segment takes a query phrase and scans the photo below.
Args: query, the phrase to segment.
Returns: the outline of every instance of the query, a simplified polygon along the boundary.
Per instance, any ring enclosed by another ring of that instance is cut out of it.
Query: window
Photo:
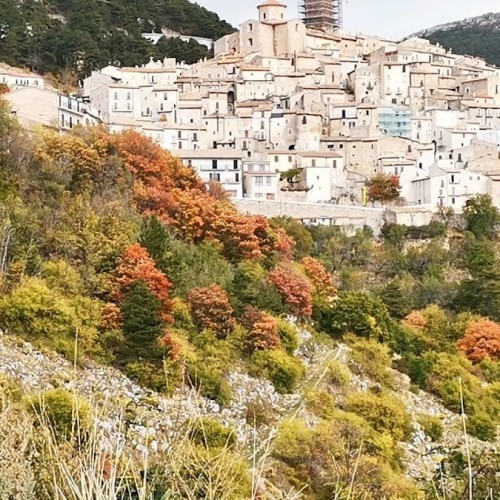
[[[316,167],[316,159],[312,159],[312,163],[311,161],[312,167]]]
[[[237,173],[235,175],[235,182],[239,182],[240,180],[240,175],[241,174]]]
[[[233,168],[234,170],[238,170],[239,168],[238,160],[236,159],[234,160],[233,161]]]
[[[115,91],[114,94],[114,100],[118,100],[118,92]]]
[[[279,157],[278,156],[274,156],[274,162],[277,163],[279,162]]]
[[[451,182],[454,183],[455,181],[455,175],[451,175]]]
[[[248,40],[249,46],[251,46],[252,48],[253,44],[253,38],[249,38]]]
[[[248,27],[249,31],[253,31],[253,23],[249,23]]]
[[[198,133],[193,133],[193,141],[198,141]]]
[[[255,185],[258,186],[263,186],[264,184],[264,177],[262,176],[259,176],[255,177]]]
[[[220,182],[221,178],[220,173],[210,173],[209,175],[209,179],[213,181],[217,181]]]
[[[131,92],[127,92],[127,100],[130,101],[131,99]]]
[[[451,203],[454,205],[456,203],[456,199],[453,197],[452,196]]]
[[[270,177],[266,177],[266,184],[267,186],[271,186],[272,182],[272,178]]]
[[[215,159],[213,159],[212,162],[212,169],[216,170],[218,167],[218,161]]]
[[[177,135],[179,140],[180,139],[182,138],[182,131],[180,130],[179,129]]]
[[[288,161],[290,164],[293,160],[293,157],[292,156],[288,156]]]
[[[168,100],[168,93],[166,92],[164,92],[164,100]]]

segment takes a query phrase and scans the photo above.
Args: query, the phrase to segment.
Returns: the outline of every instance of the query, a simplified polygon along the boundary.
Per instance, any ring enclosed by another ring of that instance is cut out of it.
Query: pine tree
[[[142,247],[146,249],[157,264],[157,268],[166,273],[168,253],[172,237],[165,225],[160,222],[154,215],[144,221],[141,231],[139,241]]]
[[[163,333],[166,325],[161,316],[161,302],[150,290],[147,284],[143,281],[137,281],[131,286],[121,307],[123,318],[123,331],[125,338],[124,346],[119,354],[119,360],[124,363],[140,359],[151,361],[160,361],[163,355],[163,351],[160,347],[159,340]]]

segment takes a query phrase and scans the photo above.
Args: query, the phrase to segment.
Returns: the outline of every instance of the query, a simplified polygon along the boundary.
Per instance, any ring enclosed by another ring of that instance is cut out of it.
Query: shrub
[[[426,415],[419,418],[418,421],[426,435],[433,441],[438,441],[442,438],[444,430],[442,422],[440,418]]]
[[[203,418],[194,420],[190,423],[189,438],[196,444],[208,448],[232,448],[236,443],[236,434],[233,429],[228,428],[218,421],[212,418]]]
[[[411,431],[410,425],[411,421],[404,405],[401,401],[392,396],[385,394],[377,395],[369,393],[357,393],[349,396],[346,401],[346,410],[361,416],[367,420],[377,432],[386,432],[392,436],[396,441],[400,441],[406,438]]]
[[[351,379],[351,375],[348,368],[341,363],[336,361],[329,361],[327,369],[327,382],[333,385],[341,388],[346,386],[350,383]]]
[[[68,356],[74,356],[74,344],[77,331],[80,341],[79,347],[85,352],[91,351],[96,342],[101,321],[102,305],[99,301],[78,295],[72,298],[67,298],[49,287],[45,281],[37,278],[30,278],[23,281],[20,286],[0,299],[0,322],[4,328],[31,341],[36,340],[47,344]]]
[[[58,439],[66,439],[73,435],[83,437],[90,431],[91,421],[91,413],[90,408],[87,402],[77,396],[62,389],[53,389],[41,393],[30,400],[30,408],[42,422],[48,422]]]
[[[329,420],[335,415],[336,409],[335,399],[328,391],[324,390],[309,390],[305,395],[306,402],[307,408],[311,411],[317,416],[323,419]]]
[[[482,321],[471,322],[468,327],[464,337],[458,343],[459,348],[464,352],[468,359],[475,363],[479,363],[487,358],[496,361],[500,361],[500,325],[490,320],[480,320]]]
[[[276,287],[284,302],[288,306],[291,313],[300,317],[310,317],[312,314],[312,288],[308,281],[297,273],[291,265],[280,265],[268,274],[268,280]]]
[[[132,361],[125,364],[123,368],[124,373],[131,379],[142,385],[158,392],[164,392],[167,388],[167,377],[162,366],[157,363],[153,363],[146,361]]]
[[[308,429],[303,421],[299,420],[287,420],[280,425],[278,432],[278,436],[274,444],[273,455],[291,467],[298,467],[310,453],[313,439],[313,433]]]
[[[196,289],[189,294],[189,299],[192,315],[196,324],[200,330],[209,329],[217,333],[221,338],[225,338],[232,330],[235,325],[235,321],[233,317],[233,310],[231,306],[227,292],[218,285],[214,284],[209,287]]]
[[[473,436],[483,441],[495,441],[497,428],[498,423],[494,421],[490,415],[483,411],[477,411],[469,416],[466,421],[466,425],[467,431]]]
[[[289,355],[293,355],[300,345],[299,336],[296,327],[288,322],[287,320],[280,318],[275,318],[278,330],[278,333],[280,340],[282,346]]]
[[[266,272],[259,263],[248,261],[244,261],[238,266],[232,283],[230,287],[230,293],[234,303],[235,309],[242,314],[246,306],[251,305],[261,310],[270,312],[274,314],[281,314],[285,312],[285,307],[278,291],[267,279]]]
[[[251,371],[258,376],[262,376],[269,379],[273,384],[277,392],[284,394],[293,392],[299,382],[303,377],[305,373],[305,369],[300,361],[288,355],[282,351],[276,350],[256,352],[251,359],[252,364]]]
[[[190,385],[198,390],[202,396],[213,400],[223,406],[227,406],[230,402],[232,397],[232,391],[229,384],[220,370],[203,362],[199,362],[189,366],[187,371],[188,381]]]
[[[391,356],[387,346],[374,340],[366,339],[357,339],[351,345],[351,352],[350,356],[353,361],[358,364],[362,372],[377,382],[384,384],[390,384],[392,380],[391,374],[389,370],[392,364]]]
[[[164,498],[171,493],[174,498],[208,498],[224,500],[238,500],[252,497],[251,475],[244,461],[236,454],[230,450],[193,445],[181,448],[178,452],[179,458],[173,475],[171,464],[167,464],[164,471],[161,471],[161,477],[166,478],[163,490],[160,495],[155,495],[155,498]]]
[[[281,345],[276,322],[271,316],[251,306],[248,306],[243,316],[242,321],[247,329],[247,333],[245,341],[246,347],[252,352],[259,350],[263,350],[277,348]]]
[[[337,334],[353,333],[357,335],[368,337],[381,338],[385,337],[391,328],[391,319],[386,307],[380,300],[365,292],[348,291],[346,292],[341,292],[329,315],[327,315],[322,326],[326,332]]]

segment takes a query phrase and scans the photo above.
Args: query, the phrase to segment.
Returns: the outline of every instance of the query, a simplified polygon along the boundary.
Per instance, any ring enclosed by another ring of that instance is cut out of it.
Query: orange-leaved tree
[[[119,302],[124,302],[128,292],[133,284],[139,281],[146,283],[151,292],[158,298],[161,304],[161,317],[167,323],[172,323],[173,319],[171,314],[173,306],[169,294],[172,285],[168,279],[156,266],[155,262],[150,256],[147,250],[143,248],[140,244],[137,243],[130,246],[123,254],[116,270],[116,275],[112,292],[111,297]]]
[[[332,300],[336,295],[336,289],[334,285],[334,278],[332,274],[328,272],[322,263],[318,260],[312,257],[306,257],[301,261],[305,272],[314,287],[315,296],[322,302],[327,302]]]
[[[271,349],[281,347],[280,338],[276,321],[269,315],[252,306],[248,306],[245,311],[242,320],[243,325],[247,328],[247,335],[245,341],[246,345],[250,351],[263,350]]]
[[[290,308],[290,312],[297,316],[308,317],[312,315],[312,288],[309,282],[294,269],[292,265],[288,264],[281,264],[268,274],[269,281],[273,284],[280,294],[285,304]]]
[[[228,293],[216,283],[208,287],[195,289],[191,291],[188,297],[192,316],[199,329],[209,329],[215,332],[222,338],[224,338],[231,333],[235,325],[235,321],[233,315],[233,309],[230,303]]]
[[[458,343],[459,348],[463,351],[469,360],[475,363],[478,363],[486,359],[490,359],[496,361],[500,361],[500,324],[486,319],[471,322],[466,330],[464,337]]]

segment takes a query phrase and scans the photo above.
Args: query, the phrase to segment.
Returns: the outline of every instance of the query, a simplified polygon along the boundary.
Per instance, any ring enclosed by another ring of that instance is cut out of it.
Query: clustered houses
[[[262,0],[256,17],[241,24],[238,31],[214,42],[214,58],[189,66],[170,59],[151,61],[142,67],[125,68],[108,67],[94,73],[84,81],[85,117],[88,121],[101,120],[112,130],[137,129],[180,157],[199,172],[204,181],[219,181],[231,196],[270,200],[318,203],[362,204],[362,187],[369,178],[380,172],[400,177],[405,204],[435,209],[438,205],[461,210],[469,197],[488,192],[500,205],[500,71],[480,59],[453,54],[422,39],[412,38],[399,43],[363,35],[352,36],[339,29],[327,32],[309,27],[300,19],[287,19],[285,4],[279,0]]]

